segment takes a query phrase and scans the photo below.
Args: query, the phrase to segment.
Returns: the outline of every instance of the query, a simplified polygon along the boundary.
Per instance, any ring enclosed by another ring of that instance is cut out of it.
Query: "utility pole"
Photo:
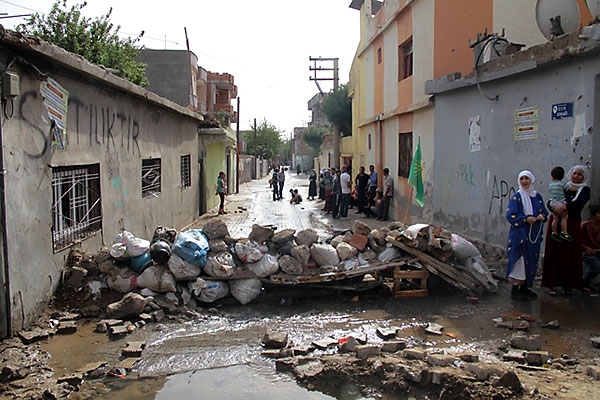
[[[333,91],[337,90],[339,86],[339,70],[338,66],[339,58],[335,58],[309,57],[309,61],[313,61],[313,66],[309,67],[309,70],[313,72],[313,76],[309,76],[309,80],[314,81],[318,88],[321,95],[325,95],[320,86],[318,81],[333,81]],[[339,131],[335,125],[333,127],[333,161],[336,165],[329,165],[329,167],[335,166],[333,167],[340,168],[340,136]],[[323,77],[317,76],[317,71],[327,71],[327,74],[330,74],[329,71],[333,71],[333,77]],[[333,67],[322,67],[321,63],[332,63]]]
[[[241,144],[240,131],[239,123],[240,111],[240,98],[238,95],[237,99],[237,103],[236,124],[236,132],[237,144],[236,148],[237,152],[236,161],[236,193],[239,193],[240,175],[240,153],[241,155],[240,148]]]

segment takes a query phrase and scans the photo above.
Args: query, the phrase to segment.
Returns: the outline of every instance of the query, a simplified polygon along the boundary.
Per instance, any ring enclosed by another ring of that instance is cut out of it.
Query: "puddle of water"
[[[224,368],[201,370],[173,375],[168,378],[164,386],[156,395],[155,400],[168,400],[187,397],[198,398],[205,400],[220,400],[226,398],[232,399],[263,400],[267,398],[280,399],[303,399],[310,400],[335,399],[319,392],[312,392],[297,385],[293,382],[288,380],[281,380],[275,381],[258,373],[248,366],[234,366]]]

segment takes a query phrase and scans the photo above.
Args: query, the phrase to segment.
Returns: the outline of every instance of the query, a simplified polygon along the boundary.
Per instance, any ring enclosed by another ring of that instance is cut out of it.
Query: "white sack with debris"
[[[334,265],[339,264],[340,260],[337,253],[335,248],[328,244],[313,244],[310,249],[312,258],[319,267],[327,265]]]
[[[279,264],[276,256],[269,254],[265,254],[259,261],[252,263],[247,263],[247,268],[251,271],[258,277],[267,277],[277,272],[279,268]]]
[[[137,238],[133,233],[126,231],[122,231],[121,233],[117,234],[113,242],[113,246],[110,247],[113,252],[120,252],[125,245],[125,251],[120,255],[124,257],[131,258],[139,256],[143,254],[149,250],[150,245],[149,241],[141,238]]]
[[[201,278],[197,278],[197,280],[188,284],[189,289],[197,299],[205,303],[211,303],[227,296],[230,294],[229,289],[229,285],[223,281],[219,281],[205,280]]]
[[[491,274],[485,262],[482,257],[479,255],[472,257],[468,257],[459,261],[474,277],[486,287],[487,291],[491,293],[495,293],[498,287],[498,284]]]
[[[208,257],[207,262],[204,268],[205,273],[210,276],[215,277],[223,278],[232,276],[235,271],[235,262],[232,255],[226,252],[222,252],[212,257]]]
[[[453,233],[451,243],[453,252],[455,257],[460,260],[470,257],[480,256],[480,252],[471,242],[464,238],[459,235]]]
[[[174,276],[171,273],[165,266],[154,265],[145,269],[137,278],[137,286],[150,289],[160,293],[175,292],[176,290],[176,284]]]
[[[236,243],[234,248],[238,258],[244,262],[253,263],[258,261],[268,252],[268,248],[266,245],[262,245],[254,241],[240,242],[242,241]]]
[[[184,280],[193,280],[200,275],[201,268],[189,262],[184,260],[176,254],[171,254],[167,263],[167,266],[177,281]]]
[[[243,305],[247,304],[249,303],[260,295],[262,289],[262,285],[259,279],[255,278],[247,279],[233,280],[229,281],[229,288],[231,295]]]

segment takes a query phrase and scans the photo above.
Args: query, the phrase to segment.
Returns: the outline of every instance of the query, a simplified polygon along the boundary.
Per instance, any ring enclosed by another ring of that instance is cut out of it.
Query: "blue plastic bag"
[[[173,246],[172,251],[184,260],[189,262],[194,265],[201,267],[204,267],[207,261],[207,253],[209,250],[209,246],[208,239],[201,229],[193,229],[178,233]]]

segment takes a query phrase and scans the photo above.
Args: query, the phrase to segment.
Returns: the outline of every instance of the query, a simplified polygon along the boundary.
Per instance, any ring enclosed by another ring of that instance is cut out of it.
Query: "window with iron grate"
[[[180,163],[181,177],[181,188],[187,188],[191,186],[191,157],[188,153],[188,155],[182,155]]]
[[[157,197],[161,192],[161,158],[156,158],[154,159],[142,159],[142,198],[146,198]]]
[[[54,252],[58,252],[88,237],[101,230],[102,224],[99,163],[94,165],[52,167],[52,186],[53,194],[52,213],[53,219],[52,232]]]

